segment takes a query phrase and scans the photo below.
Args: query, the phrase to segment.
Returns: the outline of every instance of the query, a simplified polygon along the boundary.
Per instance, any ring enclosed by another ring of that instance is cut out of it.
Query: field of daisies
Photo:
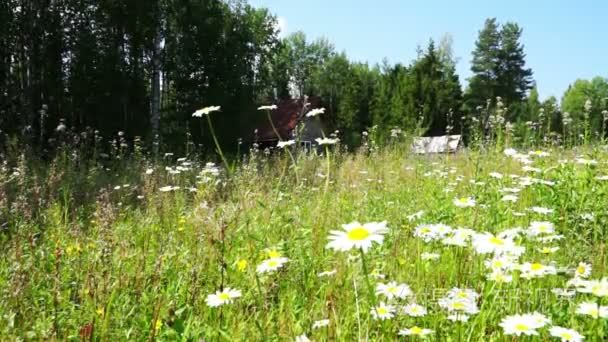
[[[287,148],[270,153],[253,149],[240,163],[227,168],[195,158],[186,158],[168,153],[158,159],[135,153],[134,157],[82,161],[69,150],[43,169],[23,156],[12,165],[5,163],[0,173],[0,247],[0,341],[33,340],[140,341],[383,341],[406,340],[451,341],[602,341],[608,340],[608,150],[600,145],[566,149],[551,146],[540,150],[517,148],[465,149],[453,155],[411,155],[408,144],[394,144],[381,148],[345,153],[338,143],[305,154]]]

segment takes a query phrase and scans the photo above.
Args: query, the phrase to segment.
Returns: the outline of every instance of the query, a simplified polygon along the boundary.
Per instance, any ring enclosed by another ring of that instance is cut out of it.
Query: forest
[[[253,130],[266,118],[256,111],[256,107],[303,96],[318,98],[327,111],[322,120],[332,131],[337,130],[344,145],[360,145],[362,133],[374,128],[380,138],[388,136],[393,128],[421,136],[460,132],[466,134],[471,123],[490,124],[498,107],[501,119],[515,132],[534,131],[540,139],[559,139],[567,126],[582,127],[573,136],[584,134],[585,122],[589,136],[603,137],[608,116],[608,80],[602,77],[574,80],[561,99],[550,97],[540,101],[532,70],[527,67],[525,48],[521,42],[523,28],[513,22],[501,23],[490,17],[481,28],[471,57],[472,78],[463,81],[456,72],[451,36],[447,34],[436,41],[430,38],[427,45],[417,47],[417,59],[393,64],[372,65],[350,60],[346,53],[338,51],[326,37],[311,39],[300,31],[281,38],[276,17],[264,8],[255,8],[241,0],[139,0],[129,1],[107,0],[5,0],[0,3],[0,127],[2,147],[23,143],[42,153],[54,147],[66,130],[77,134],[82,141],[122,139],[144,141],[147,145],[182,151],[188,143],[203,152],[210,151],[211,138],[207,128],[190,115],[208,104],[221,106],[223,112],[215,118],[218,137],[225,150],[234,150],[239,142],[253,142]]]

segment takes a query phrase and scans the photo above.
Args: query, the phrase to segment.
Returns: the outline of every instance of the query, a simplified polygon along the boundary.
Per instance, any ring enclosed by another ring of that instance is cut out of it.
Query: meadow
[[[546,146],[541,149],[515,149],[497,144],[482,148],[466,148],[455,154],[413,155],[406,137],[379,148],[370,144],[349,153],[338,143],[305,154],[286,147],[270,154],[254,148],[231,169],[194,157],[184,158],[170,153],[154,156],[136,149],[127,156],[117,150],[107,157],[83,158],[77,149],[65,148],[47,165],[34,162],[24,153],[12,162],[5,161],[0,174],[0,247],[0,340],[175,341],[384,341],[425,339],[431,341],[582,341],[601,341],[608,338],[608,258],[607,253],[608,149],[599,143],[570,148]]]

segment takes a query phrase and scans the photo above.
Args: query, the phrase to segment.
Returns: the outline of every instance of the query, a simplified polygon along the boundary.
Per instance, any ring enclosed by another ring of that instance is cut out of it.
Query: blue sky
[[[459,60],[458,71],[462,81],[470,76],[469,64],[477,35],[487,17],[497,17],[499,22],[514,21],[524,28],[522,40],[527,54],[527,65],[532,68],[542,98],[553,95],[559,98],[571,83],[578,78],[608,77],[608,0],[511,0],[507,1],[479,0],[321,0],[296,1],[290,0],[250,0],[252,5],[267,7],[279,18],[286,34],[301,30],[311,39],[325,37],[334,44],[338,51],[345,51],[352,60],[380,63],[385,57],[392,63],[401,62],[408,63],[415,58],[417,45],[425,45],[431,37],[437,41],[446,33],[450,33],[454,40],[454,53]]]

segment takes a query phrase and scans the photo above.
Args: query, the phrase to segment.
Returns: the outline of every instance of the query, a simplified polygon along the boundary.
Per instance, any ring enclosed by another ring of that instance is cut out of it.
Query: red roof
[[[277,135],[268,120],[258,128],[257,137],[258,141],[275,141],[280,140],[284,141],[292,138],[292,133],[301,118],[303,107],[303,99],[286,99],[276,103],[278,109],[271,111],[271,119],[276,129],[280,136],[280,139],[277,139]],[[317,99],[312,102],[310,98],[308,102],[312,104],[305,110],[307,111],[313,108],[317,108],[313,104],[321,102]]]

